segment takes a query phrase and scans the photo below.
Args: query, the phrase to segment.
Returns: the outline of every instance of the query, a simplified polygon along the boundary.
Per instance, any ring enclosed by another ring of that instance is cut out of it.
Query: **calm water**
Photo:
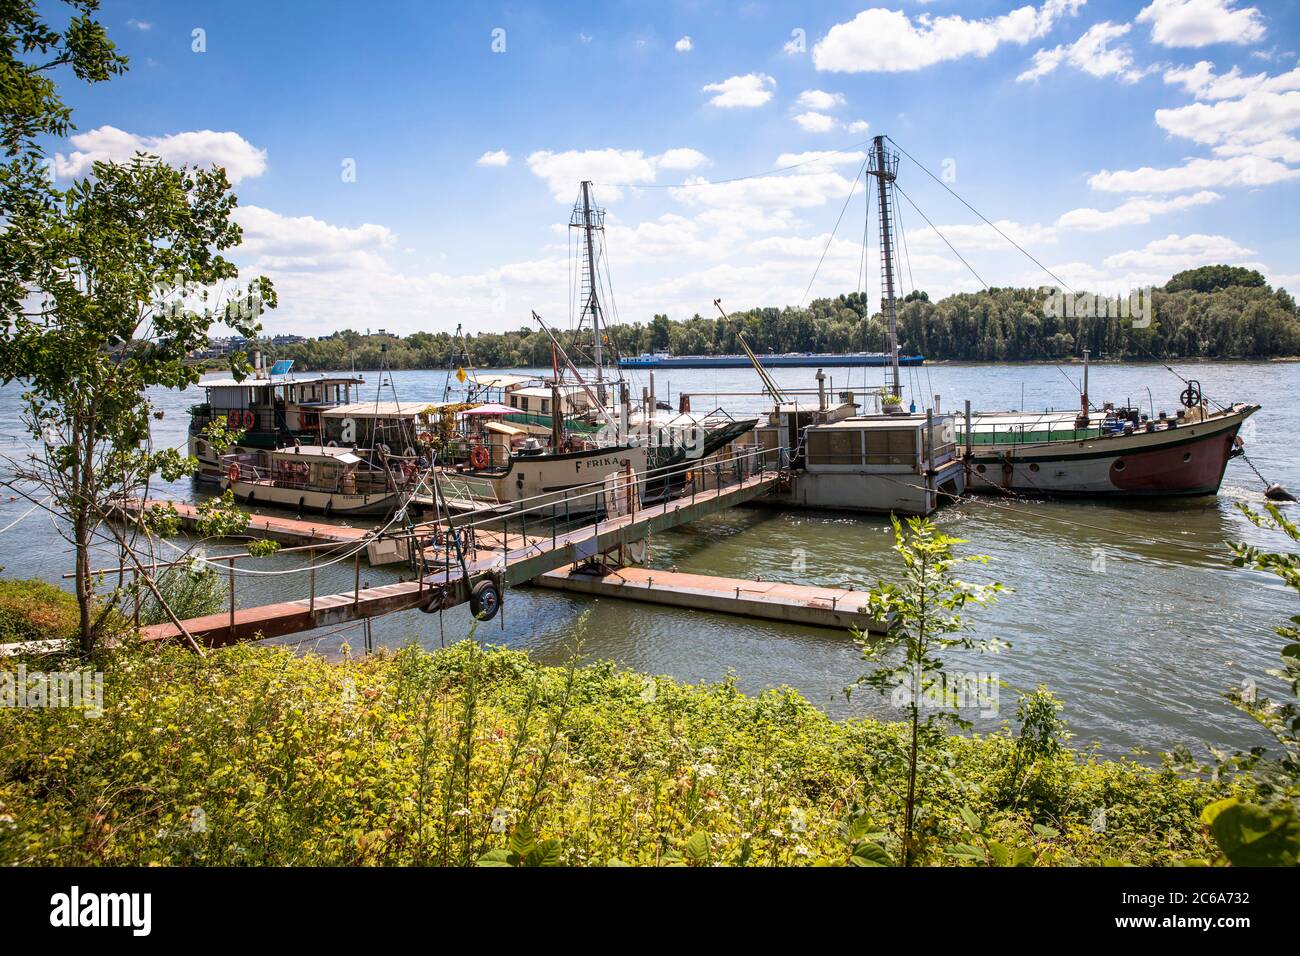
[[[1262,504],[1261,485],[1243,461],[1231,462],[1219,498],[1140,505],[990,500],[952,506],[936,516],[946,531],[971,542],[963,547],[994,559],[984,574],[1015,590],[990,609],[975,612],[978,632],[1013,644],[998,656],[955,658],[953,669],[999,673],[1001,718],[975,721],[985,729],[1013,715],[1016,689],[1047,683],[1062,699],[1078,743],[1096,742],[1107,755],[1209,740],[1236,747],[1260,742],[1251,725],[1226,705],[1221,692],[1251,676],[1273,692],[1266,670],[1275,666],[1280,640],[1270,628],[1297,611],[1296,601],[1269,577],[1231,568],[1226,542],[1241,540],[1282,548],[1282,540],[1254,529],[1235,509],[1235,502]],[[734,672],[745,690],[791,685],[833,715],[892,714],[886,703],[861,690],[847,702],[842,688],[861,671],[858,651],[847,634],[523,588],[509,592],[502,617],[478,628],[479,639],[528,650],[543,661],[563,661],[572,647],[575,620],[588,613],[583,655],[690,681],[712,681]],[[734,576],[862,587],[895,573],[888,522],[881,518],[743,507],[653,539],[651,565]],[[1264,474],[1300,493],[1300,464],[1293,441],[1300,427],[1300,363],[1177,365],[1219,401],[1255,401],[1265,406],[1246,429],[1247,452]],[[941,394],[944,407],[958,409],[967,397],[977,409],[1074,407],[1079,370],[1048,366],[933,366],[910,374],[908,396]],[[37,512],[0,536],[0,562],[8,575],[57,578],[72,566],[68,549],[45,516]],[[1127,401],[1173,411],[1182,383],[1159,366],[1093,366],[1089,389],[1094,400]],[[692,401],[696,412],[720,405],[736,412],[759,411],[763,400],[720,394],[756,389],[755,375],[745,370],[678,370],[657,376],[658,396],[699,389]],[[395,646],[412,639],[431,647],[469,633],[469,612],[461,608],[441,616],[409,612],[374,621],[376,641]],[[239,577],[240,606],[305,594],[305,574],[265,574]],[[182,444],[192,393],[158,392],[149,399],[166,414],[155,430],[155,443]],[[402,400],[441,399],[445,377],[442,372],[398,372],[392,376]],[[0,451],[17,452],[19,387],[0,387]],[[343,640],[359,649],[363,632],[354,629],[288,640],[334,654]],[[833,389],[880,385],[882,372],[836,370]],[[320,571],[320,593],[351,588],[351,567]],[[813,387],[814,369],[781,369],[773,374],[786,387]],[[290,555],[249,566],[278,573],[302,565]],[[0,500],[0,528],[9,524],[30,506]],[[372,568],[363,574],[371,584],[395,578],[394,573]],[[187,481],[162,492],[191,499],[196,491]],[[378,376],[368,372],[365,396],[373,394]]]

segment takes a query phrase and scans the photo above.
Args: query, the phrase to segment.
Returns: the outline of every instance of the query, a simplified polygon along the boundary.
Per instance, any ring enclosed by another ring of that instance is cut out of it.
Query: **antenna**
[[[594,361],[597,393],[603,407],[605,399],[603,358],[602,311],[598,295],[599,280],[595,252],[595,232],[600,231],[603,235],[605,210],[593,206],[591,194],[592,181],[582,181],[580,197],[571,216],[570,227],[583,230],[584,254],[580,287],[583,295],[583,304],[578,323],[579,330],[584,316],[591,314],[594,342],[593,357]]]
[[[877,178],[882,262],[882,308],[887,322],[892,380],[890,387],[893,395],[901,398],[897,327],[897,311],[894,270],[893,229],[893,184],[897,176],[899,161],[898,153],[885,147],[885,135],[874,136],[869,168],[866,174]]]

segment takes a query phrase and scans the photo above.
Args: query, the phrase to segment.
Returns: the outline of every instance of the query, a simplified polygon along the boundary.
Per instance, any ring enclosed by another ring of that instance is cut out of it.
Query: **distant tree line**
[[[1300,355],[1300,318],[1294,297],[1284,289],[1273,290],[1259,272],[1220,264],[1181,272],[1150,295],[1153,318],[1148,328],[1136,327],[1133,317],[1065,310],[1065,315],[1045,314],[1043,289],[999,288],[951,295],[934,303],[924,291],[913,291],[899,304],[900,351],[937,360],[998,361],[1057,360],[1079,355],[1086,346],[1096,358],[1259,358]],[[884,351],[887,347],[886,324],[877,304],[856,292],[812,301],[807,308],[762,307],[731,313],[727,321],[698,315],[682,321],[657,314],[647,323],[624,323],[608,328],[608,344],[621,356],[666,350],[674,355],[741,353],[740,332],[758,353]],[[447,368],[456,342],[451,334],[420,332],[402,338],[345,330],[326,337],[270,349],[277,358],[294,358],[299,369],[377,369],[385,357],[390,368]],[[468,335],[466,342],[474,366],[485,368],[544,367],[551,363],[549,341],[544,331],[524,327],[516,331]],[[570,343],[564,333],[565,344],[575,362],[584,354],[582,343]]]

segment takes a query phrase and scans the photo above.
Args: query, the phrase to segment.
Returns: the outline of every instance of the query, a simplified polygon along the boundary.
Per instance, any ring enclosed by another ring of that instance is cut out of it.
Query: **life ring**
[[[417,469],[415,463],[410,461],[406,461],[402,463],[401,469],[404,476],[408,480],[415,476]]]
[[[227,416],[227,426],[231,429],[238,429],[240,421],[240,413],[236,410],[231,410]]]
[[[243,411],[242,420],[244,430],[250,430],[254,427],[255,421],[254,413],[250,410]]]
[[[338,441],[330,439],[327,443],[327,447],[338,447]]]
[[[470,451],[470,463],[476,469],[482,469],[487,468],[490,463],[490,455],[486,447],[480,444],[475,444]]]
[[[239,480],[241,473],[240,465],[236,462],[232,462],[227,471],[227,477],[231,482]]]
[[[415,459],[416,455],[415,449],[412,447],[405,448],[404,457],[411,459]]]
[[[385,443],[381,443],[376,446],[381,455],[386,457],[390,455],[391,449],[389,445]]]

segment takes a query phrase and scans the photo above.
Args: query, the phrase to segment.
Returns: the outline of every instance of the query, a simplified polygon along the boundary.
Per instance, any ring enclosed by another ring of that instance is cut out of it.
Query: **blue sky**
[[[608,213],[608,251],[618,314],[625,321],[706,314],[719,295],[729,309],[799,303],[825,249],[811,296],[857,289],[865,207],[853,183],[864,141],[885,132],[1074,287],[1113,291],[1158,282],[1186,266],[1222,261],[1253,265],[1277,284],[1300,287],[1295,220],[1300,208],[1300,3],[1234,0],[893,2],[370,3],[164,2],[105,0],[101,18],[132,63],[127,76],[91,88],[65,84],[79,130],[71,140],[49,144],[62,180],[84,174],[93,158],[120,158],[141,147],[176,162],[221,162],[235,179],[247,238],[238,262],[275,278],[282,307],[265,322],[268,331],[320,334],[339,328],[498,330],[528,325],[530,308],[562,327],[570,322],[567,218],[581,178],[591,178]],[[990,285],[1037,285],[1050,280],[905,159],[899,184]],[[908,203],[901,204],[914,285],[939,295],[980,285]],[[868,291],[879,296],[875,226],[870,231]],[[721,185],[717,183],[800,162],[795,169]]]

